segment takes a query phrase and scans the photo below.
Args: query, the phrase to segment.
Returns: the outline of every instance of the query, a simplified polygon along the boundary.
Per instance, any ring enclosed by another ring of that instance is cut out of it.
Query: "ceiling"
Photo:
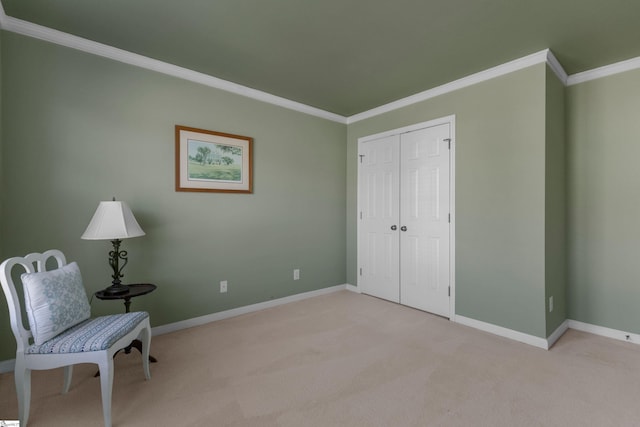
[[[344,116],[350,116],[539,51],[549,47],[569,75],[640,56],[640,1],[629,0],[253,0],[1,0],[6,15],[173,64]]]

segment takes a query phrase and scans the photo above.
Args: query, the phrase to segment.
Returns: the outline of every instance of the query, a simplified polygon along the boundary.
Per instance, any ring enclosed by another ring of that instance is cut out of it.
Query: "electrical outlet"
[[[553,296],[550,296],[549,299],[549,312],[553,312],[553,307],[554,309],[553,302]]]
[[[298,269],[294,269],[293,272],[293,279],[295,280],[299,280],[300,278],[300,270]]]
[[[228,282],[225,280],[220,282],[220,293],[225,293],[227,292]]]

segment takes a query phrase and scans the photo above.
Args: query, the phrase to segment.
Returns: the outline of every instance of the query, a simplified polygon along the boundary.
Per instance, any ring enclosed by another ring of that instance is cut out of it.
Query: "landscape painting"
[[[188,139],[188,174],[189,180],[221,181],[230,182],[242,182],[242,148],[237,146],[219,144]]]
[[[252,193],[252,138],[248,137],[181,126],[176,125],[176,191],[217,192],[233,192]]]

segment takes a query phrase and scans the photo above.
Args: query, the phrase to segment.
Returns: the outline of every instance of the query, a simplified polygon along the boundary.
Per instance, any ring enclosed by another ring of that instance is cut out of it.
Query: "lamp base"
[[[106,288],[102,291],[105,295],[109,295],[111,296],[116,295],[120,295],[125,294],[129,292],[129,288],[128,287],[124,285],[119,284],[117,285],[112,285]]]

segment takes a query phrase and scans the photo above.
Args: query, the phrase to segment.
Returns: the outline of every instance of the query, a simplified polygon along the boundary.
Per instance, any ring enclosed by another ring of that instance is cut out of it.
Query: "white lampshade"
[[[95,213],[81,238],[87,240],[110,240],[131,238],[145,235],[145,232],[141,229],[132,212],[126,203],[122,201],[101,201]]]

